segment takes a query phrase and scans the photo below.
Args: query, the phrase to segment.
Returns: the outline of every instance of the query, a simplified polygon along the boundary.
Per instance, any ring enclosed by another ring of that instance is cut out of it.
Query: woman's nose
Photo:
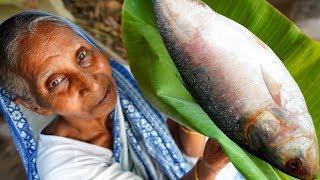
[[[81,73],[77,74],[79,75],[78,83],[79,87],[79,92],[80,96],[86,96],[88,94],[93,93],[98,91],[100,86],[100,81],[98,80],[98,76],[95,74],[88,73],[84,72],[85,73]]]

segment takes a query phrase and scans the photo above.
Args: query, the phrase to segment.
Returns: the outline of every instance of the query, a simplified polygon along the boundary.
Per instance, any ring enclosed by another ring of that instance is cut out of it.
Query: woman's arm
[[[173,121],[172,119],[168,118],[167,123],[169,127],[169,130],[175,141],[180,148],[187,155],[193,157],[201,157],[203,154],[204,149],[206,142],[206,137],[203,135],[183,126]]]
[[[182,179],[187,180],[197,180],[199,179],[204,180],[208,179],[213,180],[221,169],[225,167],[229,163],[229,159],[225,156],[219,144],[216,140],[210,139],[206,142],[206,138],[205,136],[190,129],[182,126],[172,120],[172,119],[168,118],[167,123],[169,127],[169,130],[179,147],[183,150],[185,154],[195,157],[201,157],[191,171],[185,175]]]

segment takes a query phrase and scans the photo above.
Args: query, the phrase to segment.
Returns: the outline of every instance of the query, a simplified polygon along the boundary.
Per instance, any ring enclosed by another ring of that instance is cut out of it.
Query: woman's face
[[[99,51],[73,32],[68,28],[51,24],[42,24],[38,26],[33,34],[21,39],[22,55],[22,60],[20,64],[20,68],[22,75],[28,82],[32,94],[38,102],[39,106],[52,112],[63,116],[84,119],[97,117],[110,113],[114,107],[116,100],[116,89],[114,80],[113,80],[110,66],[105,56]]]

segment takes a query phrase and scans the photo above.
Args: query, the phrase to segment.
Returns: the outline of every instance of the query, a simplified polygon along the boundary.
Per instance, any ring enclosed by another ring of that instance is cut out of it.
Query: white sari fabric
[[[139,160],[133,149],[132,145],[129,141],[126,131],[125,119],[120,102],[118,97],[114,116],[118,116],[119,123],[117,128],[119,131],[120,139],[118,140],[121,144],[120,160],[116,163],[114,156],[114,152],[108,149],[84,142],[63,137],[39,134],[37,157],[37,167],[40,179],[50,180],[61,179],[75,180],[84,179],[125,179],[129,180],[138,179],[150,179],[146,170]],[[148,169],[151,169],[157,180],[168,179],[156,166],[156,164],[149,158],[150,163]],[[148,157],[147,152],[142,151],[146,159]]]

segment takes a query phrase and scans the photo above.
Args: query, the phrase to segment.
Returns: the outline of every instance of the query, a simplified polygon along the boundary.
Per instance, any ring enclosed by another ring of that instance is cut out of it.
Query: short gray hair
[[[82,30],[73,24],[66,20],[57,16],[48,13],[37,11],[30,11],[17,14],[11,17],[5,21],[0,25],[0,87],[7,91],[12,97],[19,97],[32,104],[37,103],[35,99],[31,95],[28,84],[21,76],[17,68],[21,59],[22,55],[20,44],[22,38],[32,34],[35,30],[38,25],[42,23],[52,23],[59,26],[65,26],[69,27],[83,38],[88,41],[86,33],[85,36],[81,34]],[[91,40],[89,37],[89,41]]]

